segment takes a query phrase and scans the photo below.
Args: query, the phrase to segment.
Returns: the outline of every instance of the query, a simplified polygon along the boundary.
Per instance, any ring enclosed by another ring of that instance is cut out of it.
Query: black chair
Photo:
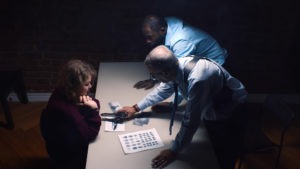
[[[240,155],[238,166],[239,169],[241,168],[247,154],[258,155],[262,153],[271,153],[273,158],[275,152],[275,156],[274,169],[278,169],[279,165],[280,158],[284,144],[285,139],[285,135],[294,118],[295,118],[295,113],[292,109],[282,97],[278,95],[268,95],[261,106],[258,114],[257,115],[259,119],[257,124],[253,125],[249,125],[252,131],[252,134],[246,133],[245,136],[246,136],[241,150]],[[251,146],[247,145],[251,139],[255,139],[260,141],[256,141],[256,146]],[[273,132],[279,134],[272,136],[268,135]]]
[[[21,70],[17,69],[18,70],[0,70],[0,77],[1,81],[0,86],[0,100],[5,117],[6,123],[0,122],[0,127],[4,127],[9,129],[13,129],[14,127],[14,123],[12,115],[10,110],[9,103],[7,99],[7,98],[12,90],[13,91],[17,94],[17,96],[20,101],[20,102],[25,104],[28,103],[28,99],[22,73]]]

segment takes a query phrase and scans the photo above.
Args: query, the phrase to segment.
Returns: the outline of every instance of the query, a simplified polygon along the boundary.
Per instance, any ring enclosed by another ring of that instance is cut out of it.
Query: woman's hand
[[[80,96],[80,102],[83,106],[84,105],[91,107],[93,109],[98,109],[98,106],[96,102],[89,96]]]

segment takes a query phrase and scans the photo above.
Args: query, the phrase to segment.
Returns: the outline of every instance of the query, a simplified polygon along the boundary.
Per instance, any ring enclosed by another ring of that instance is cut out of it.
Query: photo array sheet
[[[141,131],[124,134],[118,135],[120,141],[124,152],[126,154],[138,152],[147,150],[152,149],[158,148],[164,146],[164,145],[159,136],[155,128],[152,129],[144,130]]]

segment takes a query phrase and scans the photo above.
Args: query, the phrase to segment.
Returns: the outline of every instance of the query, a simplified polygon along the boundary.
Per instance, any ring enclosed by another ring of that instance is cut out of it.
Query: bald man
[[[183,96],[187,101],[184,115],[183,115],[181,128],[177,134],[175,140],[172,144],[171,149],[163,150],[158,156],[153,159],[152,167],[157,168],[163,168],[175,159],[177,154],[185,147],[189,145],[195,132],[199,126],[200,122],[203,121],[207,129],[218,158],[220,165],[222,169],[233,169],[235,161],[235,151],[231,148],[236,146],[234,140],[230,140],[237,134],[232,129],[230,122],[233,116],[234,109],[240,104],[244,102],[247,96],[247,92],[243,84],[220,65],[212,60],[204,59],[195,60],[194,57],[190,57],[176,58],[172,51],[163,45],[159,45],[152,50],[146,57],[144,62],[148,69],[150,74],[161,83],[157,87],[141,100],[133,106],[126,106],[119,110],[127,113],[130,118],[136,113],[143,110],[150,106],[154,105],[168,98],[174,93],[176,86]],[[228,92],[223,92],[228,90],[231,95],[227,96]]]

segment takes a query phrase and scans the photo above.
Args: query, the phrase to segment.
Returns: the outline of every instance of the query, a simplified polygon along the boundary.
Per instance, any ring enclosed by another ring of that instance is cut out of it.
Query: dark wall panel
[[[299,56],[299,23],[297,6],[290,0],[283,2],[264,0],[257,1],[251,0],[212,0],[208,1],[200,0],[176,0],[172,1],[156,0],[91,0],[87,1],[81,0],[30,0],[26,1],[16,0],[7,1],[0,1],[0,17],[1,21],[0,32],[0,69],[10,69],[21,68],[23,72],[26,87],[29,92],[48,92],[52,90],[55,83],[56,75],[60,65],[67,60],[74,58],[83,59],[93,64],[98,70],[98,63],[104,61],[142,61],[148,51],[144,44],[140,29],[140,22],[145,15],[151,13],[176,16],[183,19],[189,23],[206,31],[214,37],[228,50],[229,56],[226,67],[235,75],[244,82],[249,91],[253,93],[299,93],[299,83],[297,79],[297,63]]]

